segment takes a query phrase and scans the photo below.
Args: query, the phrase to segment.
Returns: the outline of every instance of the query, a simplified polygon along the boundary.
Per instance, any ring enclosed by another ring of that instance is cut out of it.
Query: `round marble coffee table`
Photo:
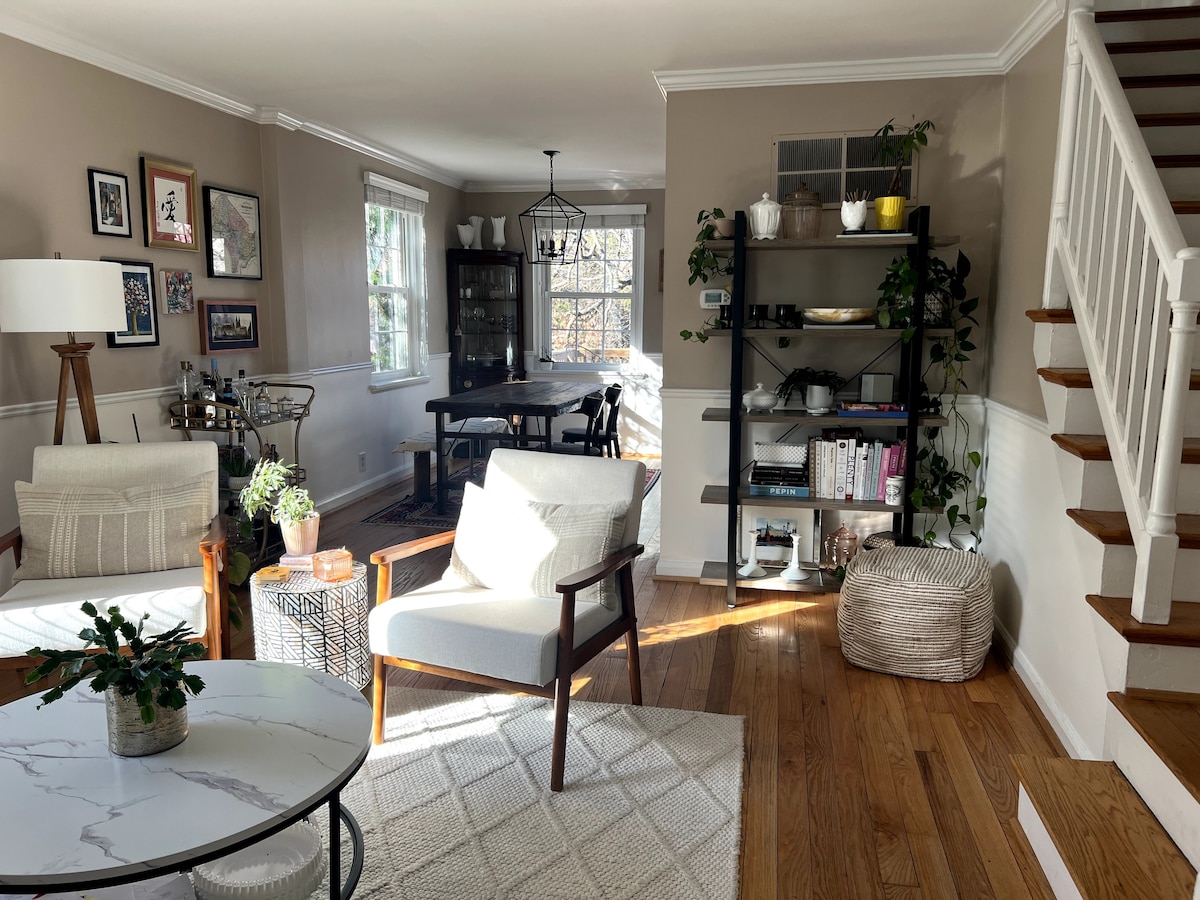
[[[229,660],[188,663],[186,669],[203,677],[208,687],[189,701],[189,738],[174,748],[153,756],[125,759],[107,751],[104,699],[81,685],[61,700],[37,710],[37,695],[0,706],[0,797],[6,814],[0,820],[0,893],[37,893],[101,887],[182,871],[255,843],[327,803],[330,816],[330,900],[349,897],[357,883],[362,857],[361,830],[340,804],[340,791],[364,762],[369,746],[371,712],[362,695],[341,679],[307,668],[270,662]],[[344,885],[341,878],[340,824],[350,828],[355,859]]]

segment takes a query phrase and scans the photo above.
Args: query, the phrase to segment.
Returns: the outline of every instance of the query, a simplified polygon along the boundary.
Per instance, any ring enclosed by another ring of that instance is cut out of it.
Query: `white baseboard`
[[[359,499],[393,484],[401,483],[407,480],[411,483],[413,476],[413,469],[410,466],[391,470],[346,490],[315,500],[317,506],[322,512],[331,511],[347,505]]]

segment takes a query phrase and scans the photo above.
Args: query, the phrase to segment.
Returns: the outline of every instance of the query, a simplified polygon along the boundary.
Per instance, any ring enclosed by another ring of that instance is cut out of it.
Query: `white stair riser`
[[[1168,196],[1172,200],[1194,200],[1200,198],[1200,168],[1181,168],[1173,169],[1168,168],[1157,170]]]
[[[1177,217],[1185,239],[1190,246],[1200,246],[1200,215],[1179,215]]]
[[[1175,692],[1200,693],[1200,648],[1134,643],[1129,645],[1126,673],[1126,687]]]
[[[1112,461],[1084,461],[1064,450],[1060,450],[1059,469],[1062,477],[1065,497],[1069,506],[1093,509],[1121,509],[1122,504]],[[1200,465],[1186,465],[1180,467],[1179,486],[1176,497],[1176,513],[1200,514]]]
[[[1152,155],[1187,154],[1196,152],[1196,147],[1200,145],[1200,126],[1177,126],[1167,127],[1142,128],[1141,132]]]
[[[1083,900],[1063,860],[1023,785],[1019,785],[1018,820],[1029,841],[1032,849],[1045,874],[1055,897],[1061,900]]]
[[[1071,324],[1035,323],[1034,336],[1034,356],[1037,367],[1086,367],[1086,361],[1080,340],[1077,325]]]
[[[1044,380],[1040,381],[1049,429],[1053,433],[1071,433],[1094,434],[1103,433],[1103,426],[1093,392],[1089,390],[1070,389]]]
[[[1106,714],[1106,738],[1112,758],[1193,867],[1200,867],[1200,805],[1175,777],[1163,761],[1118,710],[1110,704]]]
[[[1125,94],[1135,114],[1189,111],[1200,109],[1200,87],[1173,87],[1169,88],[1142,88],[1125,90]]]
[[[1084,577],[1084,592],[1112,596],[1132,597],[1136,558],[1134,547],[1105,545],[1078,526],[1075,531],[1080,570]],[[1177,554],[1172,598],[1177,601],[1200,602],[1200,551],[1184,550]]]
[[[1106,692],[1124,692],[1128,682],[1127,676],[1129,653],[1129,642],[1094,609],[1090,607],[1091,617],[1096,644],[1104,675]]]

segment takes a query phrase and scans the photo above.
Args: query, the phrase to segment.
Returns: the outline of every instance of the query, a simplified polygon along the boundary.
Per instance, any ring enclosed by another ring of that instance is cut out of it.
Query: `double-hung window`
[[[369,172],[365,174],[366,192],[366,239],[368,266],[369,338],[374,385],[426,376],[428,362],[426,311],[426,253],[424,231],[424,215],[428,192]]]
[[[532,265],[535,303],[535,348],[541,356],[550,355],[557,368],[591,371],[611,370],[627,363],[641,345],[644,268],[644,205],[583,207],[586,216],[577,261],[569,265]]]

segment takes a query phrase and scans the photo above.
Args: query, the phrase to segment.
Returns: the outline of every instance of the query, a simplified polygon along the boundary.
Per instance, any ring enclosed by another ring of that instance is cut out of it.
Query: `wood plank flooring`
[[[1049,887],[1016,820],[1017,784],[1010,753],[1057,758],[1066,754],[1007,663],[993,651],[978,679],[961,686],[901,679],[851,667],[841,657],[836,626],[836,594],[787,595],[742,590],[738,609],[726,609],[722,588],[653,580],[658,537],[652,519],[644,536],[648,551],[635,570],[645,703],[744,716],[746,752],[740,897],[744,900],[798,900],[802,898],[1050,898]],[[361,560],[377,549],[430,532],[426,529],[363,525],[360,520],[406,493],[394,487],[322,516],[322,546],[346,546]],[[577,674],[573,696],[596,701],[629,702],[624,643],[620,641]],[[420,568],[395,573],[406,585],[437,577],[448,556],[436,554]],[[397,669],[402,684],[478,691],[475,687]],[[252,624],[235,635],[235,655],[252,656]],[[646,508],[655,517],[654,491]]]

